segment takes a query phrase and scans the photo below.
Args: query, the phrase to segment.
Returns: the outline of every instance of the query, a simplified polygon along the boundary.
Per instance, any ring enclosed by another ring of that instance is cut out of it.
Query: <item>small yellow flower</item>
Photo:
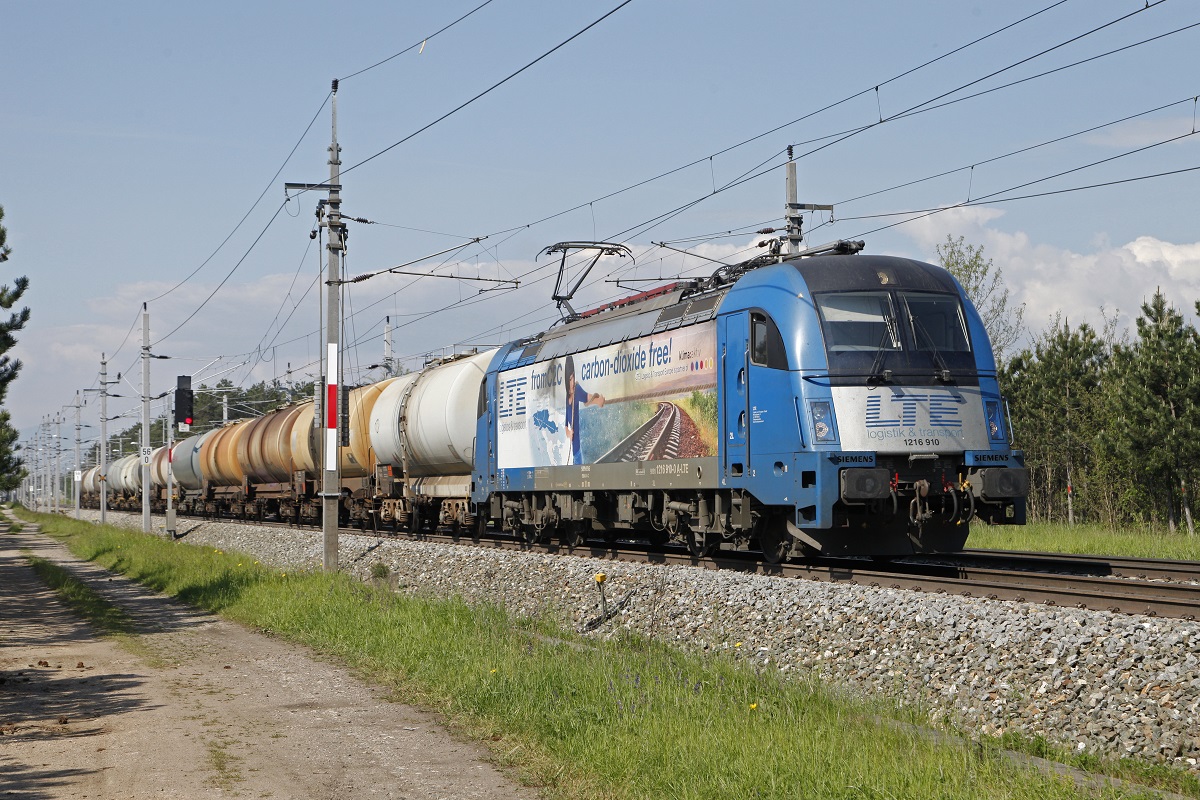
[[[237,566],[239,567],[243,566],[243,565],[240,561]]]
[[[743,643],[741,642],[737,642],[735,645],[736,648],[739,648],[743,646]]]
[[[756,710],[758,706],[757,703],[753,703],[749,705],[750,710]]]
[[[490,670],[490,673],[493,674],[497,673],[498,669],[494,668]]]

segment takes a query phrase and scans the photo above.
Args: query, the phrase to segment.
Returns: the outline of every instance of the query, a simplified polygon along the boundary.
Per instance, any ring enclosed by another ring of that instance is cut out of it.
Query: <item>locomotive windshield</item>
[[[947,370],[956,377],[966,374],[974,378],[974,362],[961,302],[956,295],[928,292],[898,291],[829,292],[815,294],[814,299],[820,315],[831,376],[887,380],[888,374],[906,378],[944,376]]]

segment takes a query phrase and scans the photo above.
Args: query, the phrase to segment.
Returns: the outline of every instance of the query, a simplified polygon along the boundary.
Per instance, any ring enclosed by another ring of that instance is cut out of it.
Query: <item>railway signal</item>
[[[193,414],[194,393],[191,387],[191,376],[187,375],[177,376],[177,386],[174,397],[174,419],[180,432],[189,432],[194,419]]]

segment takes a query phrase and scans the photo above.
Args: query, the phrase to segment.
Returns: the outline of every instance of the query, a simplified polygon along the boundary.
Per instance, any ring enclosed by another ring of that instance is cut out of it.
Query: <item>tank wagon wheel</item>
[[[754,529],[763,558],[767,562],[773,564],[785,563],[788,559],[792,548],[792,537],[787,531],[785,522],[776,515],[766,515],[758,519],[755,524]]]

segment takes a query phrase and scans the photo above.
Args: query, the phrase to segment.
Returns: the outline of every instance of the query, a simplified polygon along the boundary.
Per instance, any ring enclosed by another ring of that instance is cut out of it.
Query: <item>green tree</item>
[[[1003,363],[1006,355],[1024,332],[1024,304],[1010,304],[1010,293],[1003,280],[1003,271],[983,256],[983,247],[966,244],[962,235],[956,239],[947,234],[946,242],[936,248],[942,266],[955,276],[978,311],[989,336],[997,362]]]
[[[14,279],[12,286],[0,284],[0,309],[11,312],[8,319],[0,320],[0,406],[4,402],[9,386],[20,371],[21,362],[8,356],[8,352],[16,343],[15,334],[23,328],[29,319],[29,309],[25,307],[17,311],[11,311],[27,289],[28,279],[24,276]],[[18,487],[26,475],[22,461],[17,455],[19,451],[18,434],[12,426],[8,413],[0,410],[0,490],[10,491]],[[7,262],[12,252],[7,243],[7,229],[3,226],[4,210],[0,205],[0,263]]]
[[[1032,518],[1051,521],[1067,521],[1075,517],[1100,517],[1106,505],[1108,484],[1096,478],[1095,436],[1101,405],[1097,397],[1109,368],[1112,350],[1106,338],[1085,323],[1073,329],[1067,321],[1058,316],[1048,330],[1038,335],[1030,346],[1015,354],[1000,372],[1010,403],[1017,446],[1023,447],[1031,474],[1029,509]]]
[[[1188,488],[1195,483],[1200,446],[1200,341],[1197,332],[1157,289],[1151,300],[1143,304],[1136,324],[1138,339],[1130,346],[1117,347],[1114,357],[1115,371],[1105,393],[1113,424],[1107,434],[1107,445],[1116,462],[1123,463],[1131,478],[1127,493],[1132,507],[1149,511],[1150,522],[1165,517],[1172,532],[1177,527],[1180,511],[1190,535],[1195,533]]]

